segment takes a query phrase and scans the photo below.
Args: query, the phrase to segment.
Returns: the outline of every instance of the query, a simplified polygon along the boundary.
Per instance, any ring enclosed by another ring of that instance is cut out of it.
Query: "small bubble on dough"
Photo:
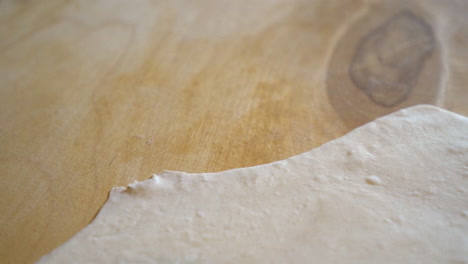
[[[365,179],[365,181],[366,183],[372,185],[380,185],[382,184],[382,180],[377,176],[370,176]]]

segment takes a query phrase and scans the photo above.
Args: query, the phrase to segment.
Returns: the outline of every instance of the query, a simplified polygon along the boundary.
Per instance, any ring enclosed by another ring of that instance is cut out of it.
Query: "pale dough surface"
[[[354,130],[348,134],[308,152],[285,160],[259,166],[214,173],[191,174],[169,171],[142,182],[132,184],[127,188],[114,188],[108,200],[92,223],[63,245],[41,259],[39,263],[303,263],[468,263],[468,118],[432,106],[417,106],[391,114]]]

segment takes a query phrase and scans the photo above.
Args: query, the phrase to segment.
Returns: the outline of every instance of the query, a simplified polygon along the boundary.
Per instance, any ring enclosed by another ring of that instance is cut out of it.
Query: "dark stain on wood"
[[[431,55],[435,45],[435,39],[430,25],[410,11],[404,10],[392,17],[367,35],[360,41],[352,58],[349,70],[350,77],[353,83],[367,95],[372,102],[384,107],[393,107],[406,99],[416,83],[427,58]]]
[[[442,86],[443,69],[441,47],[434,29],[436,23],[433,16],[417,3],[409,2],[384,2],[372,7],[365,15],[355,19],[337,40],[328,65],[326,80],[326,90],[329,103],[348,129],[353,129],[377,118],[406,107],[419,104],[439,104]]]

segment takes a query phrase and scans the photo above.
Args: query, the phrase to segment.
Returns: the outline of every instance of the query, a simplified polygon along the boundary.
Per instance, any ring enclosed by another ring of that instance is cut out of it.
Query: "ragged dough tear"
[[[144,181],[135,183],[126,188],[114,188],[108,200],[92,223],[63,245],[41,259],[40,263],[323,263],[467,263],[468,256],[468,118],[432,106],[418,106],[396,112],[356,129],[344,136],[306,153],[284,160],[264,165],[215,173],[192,174],[168,171]]]

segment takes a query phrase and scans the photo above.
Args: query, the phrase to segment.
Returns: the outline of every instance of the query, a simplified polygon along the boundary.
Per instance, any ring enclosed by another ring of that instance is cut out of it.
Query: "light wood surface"
[[[0,263],[30,263],[67,240],[91,221],[105,201],[111,188],[147,178],[166,169],[193,172],[217,171],[272,162],[307,151],[344,134],[353,128],[399,108],[421,103],[434,104],[468,116],[468,96],[466,70],[468,55],[468,29],[465,15],[468,9],[464,1],[370,1],[287,0],[113,1],[12,1],[0,1],[0,194]]]

